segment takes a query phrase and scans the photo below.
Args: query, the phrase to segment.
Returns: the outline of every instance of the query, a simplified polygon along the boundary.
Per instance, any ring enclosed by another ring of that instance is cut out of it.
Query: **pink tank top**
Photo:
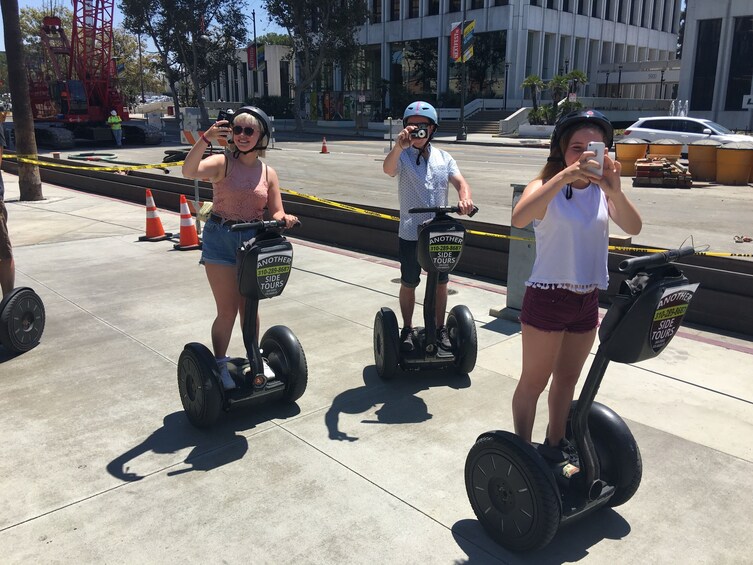
[[[226,220],[234,220],[251,221],[263,218],[264,210],[267,204],[268,186],[266,164],[259,162],[261,166],[248,167],[233,159],[226,156],[228,168],[227,177],[213,184],[213,213],[220,216]]]

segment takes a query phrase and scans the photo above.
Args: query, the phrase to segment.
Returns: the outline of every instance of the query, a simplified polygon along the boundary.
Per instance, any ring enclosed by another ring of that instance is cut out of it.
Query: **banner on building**
[[[462,50],[461,22],[456,22],[452,24],[452,28],[450,34],[450,57],[453,62],[459,62],[461,56]]]
[[[255,71],[257,68],[257,50],[255,44],[249,44],[247,47],[247,59],[248,69],[251,71]]]
[[[261,71],[265,70],[266,66],[265,57],[265,46],[260,44],[257,48],[257,70]]]
[[[467,62],[473,55],[473,44],[474,38],[475,20],[465,21],[465,28],[462,27],[462,22],[456,22],[451,25],[451,29],[449,41],[450,47],[450,58],[454,63]]]

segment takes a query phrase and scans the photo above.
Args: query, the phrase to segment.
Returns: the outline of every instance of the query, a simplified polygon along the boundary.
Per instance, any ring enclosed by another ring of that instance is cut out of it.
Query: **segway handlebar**
[[[439,206],[435,207],[418,207],[409,209],[409,213],[424,213],[428,212],[441,213],[460,213],[460,208],[457,206]],[[468,215],[470,218],[478,212],[478,207],[474,205],[472,211]]]
[[[618,268],[620,272],[633,272],[639,269],[646,269],[658,267],[674,261],[682,257],[689,256],[695,254],[695,249],[691,246],[687,246],[677,249],[672,249],[640,257],[637,257],[624,260],[620,263]]]
[[[263,229],[263,230],[275,228],[285,228],[286,224],[285,219],[273,220],[268,221],[264,220],[259,220],[248,222],[233,224],[230,228],[231,231],[241,231],[249,229]],[[297,221],[293,226],[294,227],[301,225],[301,221]]]

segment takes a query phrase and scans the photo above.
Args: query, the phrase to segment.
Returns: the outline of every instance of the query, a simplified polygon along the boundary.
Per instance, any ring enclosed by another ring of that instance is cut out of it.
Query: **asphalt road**
[[[753,253],[753,243],[734,243],[734,235],[753,235],[753,186],[725,186],[708,183],[697,183],[690,189],[632,187],[632,178],[622,177],[622,187],[641,212],[644,222],[643,232],[631,240],[635,244],[650,247],[676,247],[691,241],[700,246],[707,245],[712,252]],[[324,198],[352,203],[397,208],[396,181],[383,173],[381,166],[389,142],[371,138],[328,138],[327,143],[329,154],[321,154],[322,139],[318,134],[278,133],[275,149],[267,151],[266,161],[277,170],[283,187]],[[548,150],[539,148],[438,142],[438,146],[452,153],[472,188],[474,201],[481,209],[474,219],[485,222],[509,225],[511,213],[512,184],[527,184],[544,164]],[[119,159],[132,162],[159,163],[167,150],[187,147],[162,145],[157,147],[125,147],[117,151]],[[115,151],[109,147],[80,147],[78,151]],[[614,223],[611,230],[612,234],[623,234]],[[170,174],[180,175],[180,168],[173,168]],[[53,152],[40,150],[41,155]]]

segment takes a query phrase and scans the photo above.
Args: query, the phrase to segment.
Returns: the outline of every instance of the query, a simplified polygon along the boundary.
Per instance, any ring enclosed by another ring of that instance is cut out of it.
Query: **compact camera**
[[[412,136],[410,137],[422,139],[428,136],[428,126],[418,126],[418,128],[417,129],[412,131],[410,135]]]
[[[231,121],[233,114],[233,112],[229,111],[220,110],[217,117],[217,121],[228,120],[226,121]]]

